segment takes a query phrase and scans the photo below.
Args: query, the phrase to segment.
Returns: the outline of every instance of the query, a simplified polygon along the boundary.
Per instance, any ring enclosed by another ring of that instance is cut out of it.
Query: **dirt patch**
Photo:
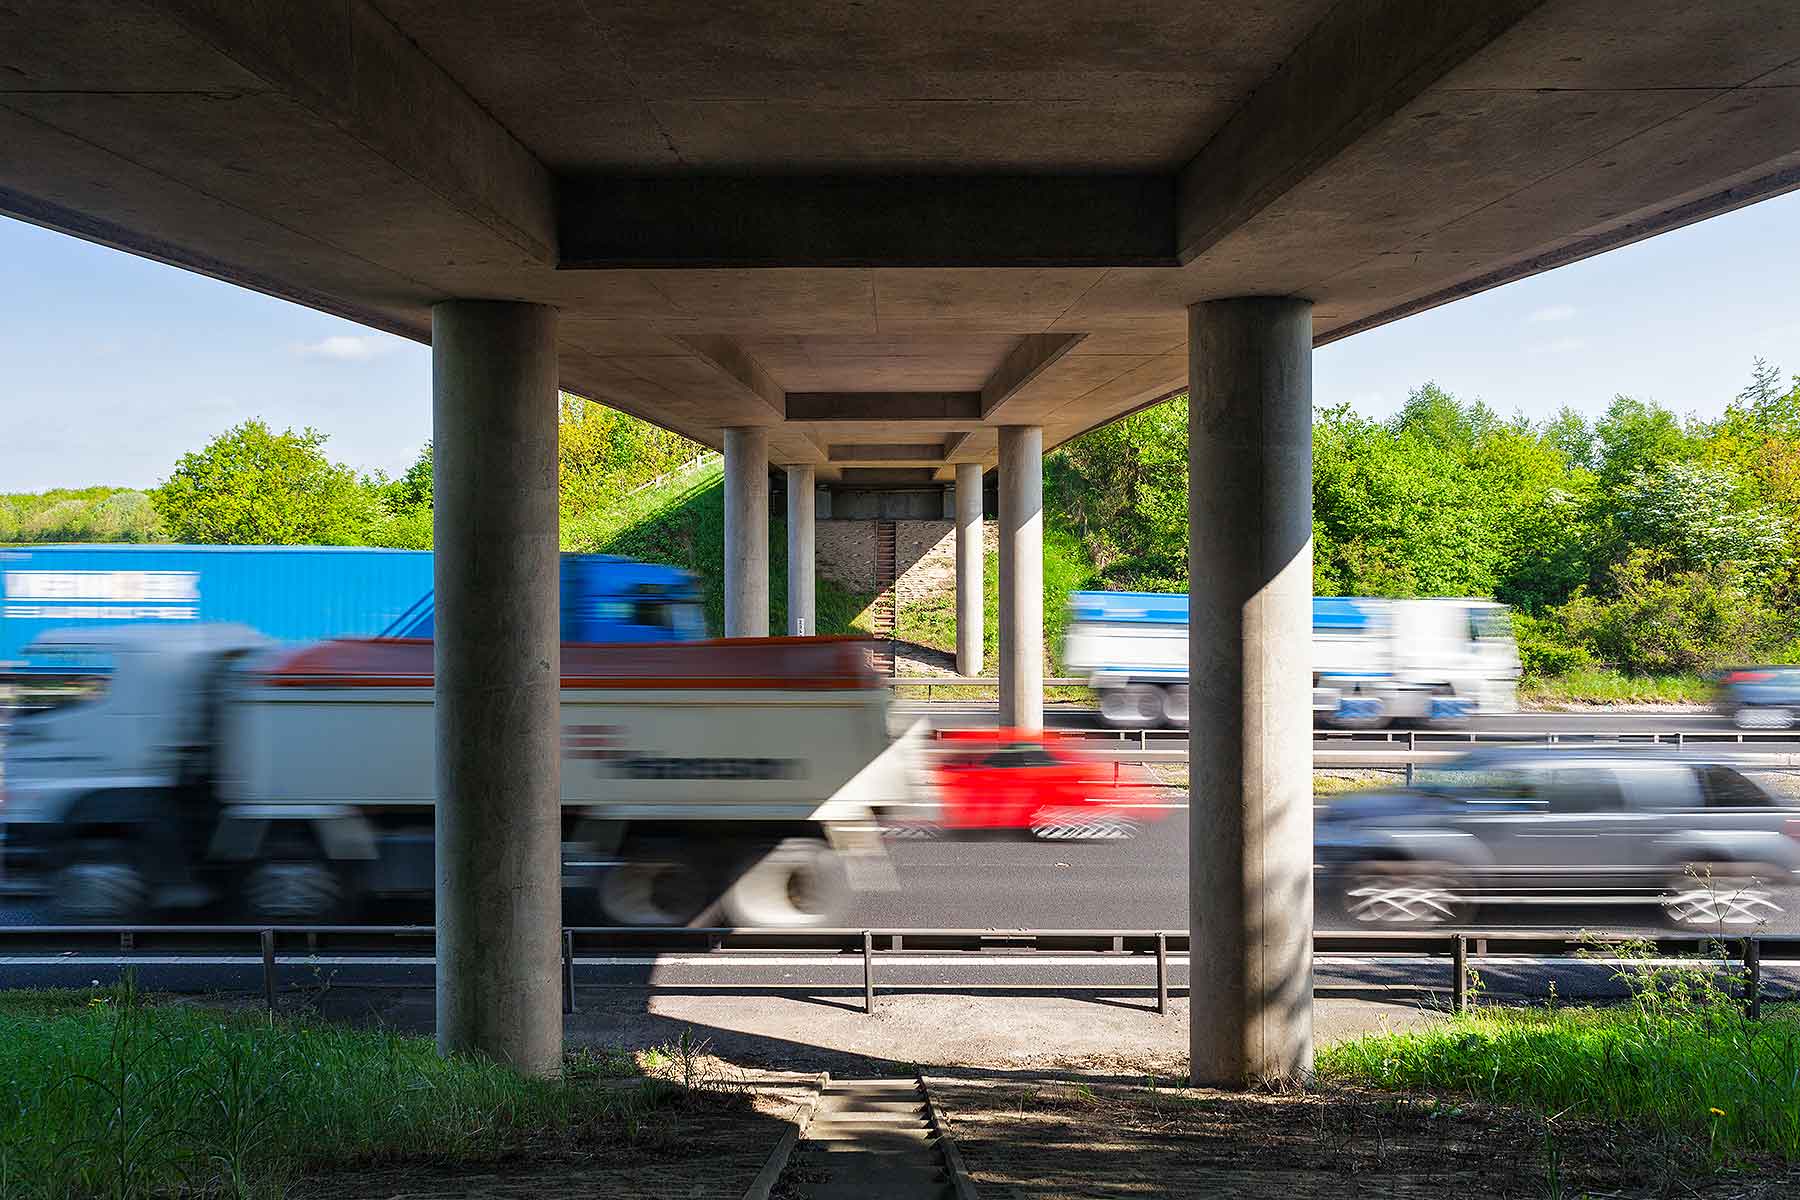
[[[738,1200],[787,1128],[793,1111],[793,1096],[784,1091],[708,1090],[692,1091],[652,1081],[637,1087],[642,1102],[626,1105],[619,1120],[558,1129],[523,1131],[506,1153],[478,1161],[447,1161],[440,1157],[393,1160],[314,1170],[286,1193],[293,1200],[458,1200],[493,1197],[502,1200],[558,1200],[595,1197],[602,1180],[608,1200]]]
[[[1296,1200],[1305,1197],[1399,1197],[1423,1200],[1510,1200],[1554,1196],[1700,1197],[1709,1200],[1793,1196],[1800,1185],[1800,1169],[1770,1162],[1729,1169],[1708,1168],[1701,1146],[1667,1144],[1601,1123],[1550,1120],[1525,1111],[1448,1099],[1346,1091],[1248,1095],[1199,1089],[1094,1084],[969,1081],[931,1077],[927,1085],[985,1200],[1057,1200],[1118,1195]]]

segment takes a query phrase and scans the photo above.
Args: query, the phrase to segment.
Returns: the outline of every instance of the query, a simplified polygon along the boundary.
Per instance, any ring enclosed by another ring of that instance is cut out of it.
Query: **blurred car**
[[[1017,836],[1048,840],[1123,840],[1133,837],[1141,825],[1167,811],[1153,799],[1154,782],[1141,772],[1083,751],[1081,740],[1045,733],[1001,729],[945,731],[938,736],[932,776],[938,793],[938,816],[933,822],[892,823],[889,831],[902,836]]]
[[[1320,896],[1337,898],[1346,917],[1361,924],[1416,926],[1467,924],[1477,907],[1522,905],[1653,906],[1675,927],[1742,930],[1795,913],[1800,887],[1800,803],[1774,797],[1727,760],[1614,747],[1482,749],[1421,775],[1413,787],[1340,796],[1317,816],[1315,831]]]
[[[1754,666],[1737,668],[1726,672],[1719,680],[1715,701],[1717,711],[1730,718],[1739,729],[1791,730],[1800,720],[1800,666]]]

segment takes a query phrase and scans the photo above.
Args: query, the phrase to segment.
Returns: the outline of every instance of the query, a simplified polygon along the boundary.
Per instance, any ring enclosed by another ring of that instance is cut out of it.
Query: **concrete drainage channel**
[[[932,1105],[923,1075],[910,1078],[832,1079],[827,1075],[812,1104],[797,1113],[793,1124],[746,1193],[744,1200],[806,1200],[852,1196],[865,1200],[973,1200],[975,1192],[960,1155]]]

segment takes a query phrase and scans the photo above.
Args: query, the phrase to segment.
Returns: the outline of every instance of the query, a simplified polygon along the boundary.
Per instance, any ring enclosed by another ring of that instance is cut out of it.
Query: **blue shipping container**
[[[258,547],[133,545],[42,545],[0,549],[0,671],[66,670],[77,663],[27,661],[25,647],[47,629],[115,626],[124,622],[231,622],[245,625],[281,642],[302,642],[337,636],[431,636],[433,569],[431,553],[356,547]],[[562,585],[565,641],[690,640],[705,636],[696,590],[688,572],[600,555],[564,555]]]

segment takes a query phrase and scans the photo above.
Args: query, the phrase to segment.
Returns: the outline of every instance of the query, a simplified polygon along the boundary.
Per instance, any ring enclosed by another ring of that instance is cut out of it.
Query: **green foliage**
[[[167,540],[161,521],[145,493],[126,489],[98,487],[83,489],[57,489],[41,493],[0,496],[0,543],[119,542],[142,542]]]
[[[1188,407],[1185,395],[1122,418],[1076,438],[1045,459],[1046,506],[1051,522],[1069,532],[1100,585],[1127,590],[1185,590],[1188,571],[1187,437]],[[1052,573],[1047,558],[1046,585]]]
[[[1553,613],[1567,645],[1591,648],[1595,657],[1634,675],[1701,672],[1759,659],[1767,648],[1783,643],[1792,633],[1791,619],[1777,612],[1731,568],[1667,572],[1658,569],[1658,560],[1650,550],[1638,549],[1611,570],[1605,593],[1583,588]]]
[[[685,568],[697,576],[702,591],[709,632],[715,637],[723,631],[723,464],[718,460],[643,490],[605,508],[589,511],[579,521],[563,525],[563,550],[608,553]],[[869,633],[868,609],[873,597],[850,592],[821,577],[815,582],[815,614],[820,634]],[[773,521],[770,532],[770,629],[777,632],[786,628],[785,527]]]
[[[168,479],[150,495],[172,537],[181,542],[262,545],[332,544],[360,544],[378,513],[378,501],[350,467],[330,462],[322,450],[328,436],[312,429],[275,433],[262,421],[254,418],[226,431],[200,450],[183,455]]]
[[[1736,994],[1737,972],[1717,958],[1674,969],[1660,965],[1649,946],[1601,947],[1631,991],[1631,1004],[1616,1008],[1478,1009],[1475,1013],[1412,1031],[1366,1036],[1325,1048],[1317,1065],[1322,1079],[1357,1086],[1458,1093],[1497,1104],[1521,1104],[1547,1114],[1630,1122],[1685,1142],[1716,1162],[1759,1153],[1800,1161],[1800,1012],[1791,1005],[1758,1022],[1744,1017]]]
[[[560,394],[559,435],[559,491],[564,519],[613,504],[624,494],[666,474],[706,452],[702,445],[619,411],[568,393]]]

